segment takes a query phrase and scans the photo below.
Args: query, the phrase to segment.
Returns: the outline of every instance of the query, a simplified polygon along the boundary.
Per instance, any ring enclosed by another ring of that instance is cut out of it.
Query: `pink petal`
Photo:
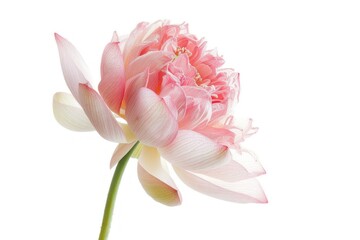
[[[53,112],[56,119],[62,126],[68,129],[75,131],[91,131],[95,130],[93,126],[83,110],[79,104],[72,95],[67,93],[57,92],[53,98]]]
[[[147,53],[136,58],[129,65],[126,72],[126,78],[130,78],[136,75],[141,72],[145,71],[148,67],[149,69],[150,74],[158,72],[168,63],[172,60],[172,56],[170,53],[161,51],[152,51]]]
[[[234,142],[236,137],[235,133],[224,127],[215,127],[207,125],[205,128],[197,129],[198,132],[208,137],[216,142],[220,144],[225,145],[229,147],[234,145],[236,143]]]
[[[79,101],[78,91],[79,83],[89,84],[89,76],[87,67],[79,52],[77,50],[70,42],[56,33],[55,34],[55,38],[57,43],[61,64],[64,77],[68,87],[75,98]]]
[[[125,44],[124,49],[124,57],[126,65],[130,62],[138,55],[139,55],[144,46],[142,44],[143,38],[146,33],[145,29],[148,25],[148,23],[144,22],[140,22],[136,27],[130,34]]]
[[[134,31],[133,30],[128,38],[124,47],[125,64],[126,66],[134,60],[138,56],[147,52],[145,49],[155,44],[159,44],[159,34],[155,34],[154,31],[160,27],[160,26],[166,24],[162,21],[158,21],[151,24],[143,22],[138,24]]]
[[[114,167],[130,150],[136,143],[136,140],[135,142],[129,143],[120,143],[115,150],[111,159],[110,166],[110,168]]]
[[[231,160],[231,156],[230,152],[227,147],[222,145],[218,144],[205,136],[199,133],[189,130],[179,130],[177,136],[171,143],[164,147],[159,149],[162,156],[168,161],[172,164],[177,167],[182,168],[189,170],[195,170],[215,168],[227,163]]]
[[[126,137],[121,128],[119,124],[116,120],[107,106],[99,94],[86,84],[79,84],[79,102],[91,122],[99,134],[104,138],[110,141],[117,142],[121,142],[126,143]]]
[[[230,105],[229,104],[219,103],[212,103],[212,114],[210,122],[207,124],[211,124],[214,122],[221,122],[228,114]]]
[[[212,74],[212,70],[213,71],[208,65],[204,64],[200,64],[196,66],[199,73],[201,77],[205,79],[205,78],[211,74]]]
[[[139,89],[143,87],[146,87],[149,79],[149,69],[147,69],[147,70],[136,75],[126,81],[126,82],[125,101],[127,102],[130,97],[132,97],[135,92]]]
[[[160,159],[160,155],[156,149],[150,147],[144,146],[141,153],[138,164],[138,176],[141,183],[145,191],[155,200],[166,205],[171,206],[181,205],[181,198],[180,193],[177,188],[175,184],[171,178],[166,168],[162,164]]]
[[[168,105],[173,105],[176,111],[176,113],[178,121],[184,118],[186,109],[186,97],[184,92],[182,88],[176,84],[174,83],[170,83],[163,87],[160,93],[160,96],[164,98]]]
[[[183,86],[183,90],[185,91],[187,104],[186,109],[185,117],[179,123],[180,128],[185,129],[191,129],[200,128],[206,126],[209,121],[211,117],[212,110],[211,105],[211,98],[207,91],[198,87]]]
[[[178,130],[177,120],[175,119],[162,98],[161,98],[152,91],[146,88],[140,88],[132,96],[127,103],[125,115],[129,126],[139,140],[144,144],[158,147],[167,145],[174,139]]]
[[[101,69],[101,81],[98,88],[101,95],[106,103],[109,107],[114,113],[119,114],[122,101],[124,95],[125,85],[125,75],[124,68],[123,59],[118,42],[110,42],[105,48],[102,56]]]
[[[268,202],[264,192],[262,188],[257,180],[253,178],[240,181],[236,182],[225,182],[197,174],[192,173],[179,168],[174,168],[176,173],[183,182],[190,187],[197,191],[212,197],[228,201],[240,203],[266,203]]]

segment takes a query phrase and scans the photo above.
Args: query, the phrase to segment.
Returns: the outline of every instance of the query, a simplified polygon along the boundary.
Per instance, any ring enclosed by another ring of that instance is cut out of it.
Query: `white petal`
[[[188,130],[179,130],[177,135],[175,139],[168,145],[159,149],[162,156],[168,161],[172,164],[177,167],[182,168],[189,170],[195,170],[215,168],[224,164],[231,160],[231,156],[230,152],[227,147],[219,144],[215,142],[203,135],[194,131]]]
[[[55,37],[58,48],[61,64],[62,69],[65,80],[70,90],[74,97],[78,100],[78,91],[79,83],[88,84],[90,78],[88,68],[80,54],[74,46],[67,40],[59,35],[55,33]]]
[[[181,197],[179,192],[175,184],[167,171],[166,166],[162,164],[159,153],[156,148],[144,146],[140,155],[138,165],[138,176],[141,183],[145,191],[155,200],[166,205],[171,206],[175,206],[181,204]]]
[[[130,150],[136,143],[137,142],[134,142],[130,143],[120,143],[115,150],[111,159],[110,166],[110,168],[114,167]]]
[[[266,173],[266,171],[258,160],[255,154],[248,150],[244,149],[242,149],[241,153],[234,151],[232,152],[233,158],[234,160],[238,162],[250,173],[254,176],[258,176]]]
[[[228,163],[217,168],[201,170],[193,171],[198,173],[214,178],[225,181],[233,182],[255,177],[266,173],[264,169],[260,163],[250,152],[244,151],[240,154],[235,151],[231,151],[232,156],[232,160]]]
[[[264,193],[262,188],[257,180],[253,178],[231,183],[229,182],[225,182],[198,174],[192,173],[182,169],[178,168],[174,168],[176,173],[183,182],[190,187],[197,191],[212,197],[228,201],[240,203],[267,203],[267,199]]]
[[[62,126],[68,129],[75,131],[91,131],[95,130],[95,129],[81,107],[78,103],[73,96],[67,93],[58,92],[54,94],[53,99],[53,112],[56,119]]]
[[[230,162],[219,167],[210,169],[201,170],[193,171],[201,174],[221,180],[226,181],[233,182],[242,180],[248,178],[253,177],[242,165],[237,162],[233,160],[230,161]]]

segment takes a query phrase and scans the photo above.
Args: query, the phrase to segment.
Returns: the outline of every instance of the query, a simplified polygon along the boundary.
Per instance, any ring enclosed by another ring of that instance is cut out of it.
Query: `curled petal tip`
[[[257,203],[262,204],[267,204],[268,202],[268,200],[263,190],[261,188],[262,192],[262,196],[259,197]]]
[[[55,32],[54,35],[55,39],[58,41],[65,39],[59,34]]]
[[[115,42],[118,43],[119,42],[119,38],[117,32],[115,31],[114,30],[113,35],[111,41],[111,42]]]

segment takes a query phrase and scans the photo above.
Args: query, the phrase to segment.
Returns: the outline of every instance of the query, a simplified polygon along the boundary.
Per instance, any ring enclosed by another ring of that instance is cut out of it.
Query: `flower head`
[[[87,68],[79,53],[71,43],[56,33],[55,35],[65,80],[72,94],[56,93],[54,97],[54,114],[59,123],[72,130],[84,131],[95,130],[105,139],[119,143],[112,157],[111,166],[115,165],[139,140],[138,173],[139,179],[146,192],[156,200],[167,205],[178,205],[181,201],[180,194],[167,169],[168,163],[172,166],[179,177],[189,186],[198,191],[217,198],[235,202],[267,202],[266,197],[255,177],[266,173],[252,153],[242,148],[240,144],[245,138],[256,132],[251,120],[242,125],[238,124],[231,114],[233,106],[239,99],[239,74],[233,70],[222,68],[224,61],[214,50],[207,50],[205,41],[188,32],[188,24],[172,25],[166,21],[159,21],[154,23],[139,23],[129,36],[122,40],[114,33],[112,41],[105,47],[101,62],[101,79],[97,93],[90,83]]]

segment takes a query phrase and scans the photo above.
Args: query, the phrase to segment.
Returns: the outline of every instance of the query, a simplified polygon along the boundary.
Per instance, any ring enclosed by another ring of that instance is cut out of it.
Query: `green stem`
[[[137,142],[130,150],[119,162],[115,170],[109,190],[105,208],[103,218],[101,230],[99,237],[99,240],[106,240],[110,231],[111,222],[114,208],[117,194],[118,190],[121,180],[122,176],[129,159],[136,148],[139,142]]]

